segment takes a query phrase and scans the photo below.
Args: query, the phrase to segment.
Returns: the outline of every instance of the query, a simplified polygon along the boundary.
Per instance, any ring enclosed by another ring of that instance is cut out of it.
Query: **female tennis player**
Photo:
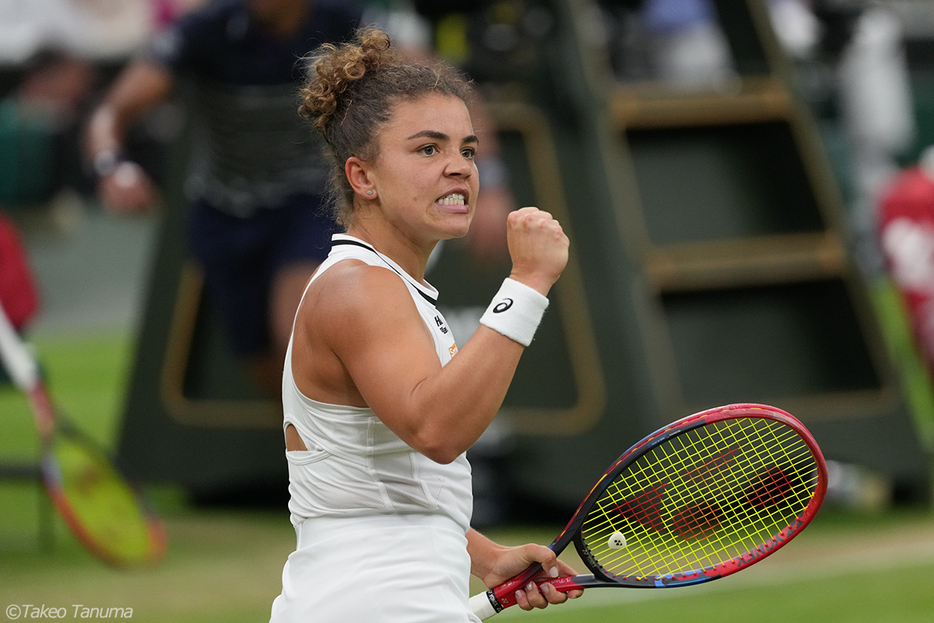
[[[439,293],[423,279],[429,255],[439,241],[466,235],[480,190],[474,156],[478,143],[466,105],[471,89],[451,68],[402,61],[383,32],[365,28],[351,43],[325,47],[311,60],[300,111],[325,138],[332,160],[331,194],[338,219],[347,233],[334,235],[332,252],[310,280],[296,315],[283,376],[284,430],[290,474],[290,510],[298,545],[284,567],[282,592],[273,603],[271,622],[357,620],[414,622],[478,621],[468,608],[468,574],[476,575],[489,587],[496,586],[537,560],[548,578],[574,574],[549,548],[533,544],[515,547],[497,545],[471,528],[471,476],[465,453],[491,422],[500,407],[523,350],[530,342],[547,305],[546,295],[566,266],[569,242],[552,216],[529,206],[509,214],[507,236],[513,267],[470,340],[459,347],[435,304]],[[515,595],[520,607],[528,610],[566,601],[567,595],[531,584]]]

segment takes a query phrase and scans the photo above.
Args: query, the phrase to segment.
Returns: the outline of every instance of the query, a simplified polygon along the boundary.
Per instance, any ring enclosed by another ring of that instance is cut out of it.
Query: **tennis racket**
[[[13,381],[27,396],[33,412],[41,441],[40,469],[46,490],[54,505],[75,537],[95,555],[108,564],[119,567],[135,566],[154,563],[161,559],[165,552],[166,542],[161,522],[141,493],[123,478],[104,451],[91,439],[76,428],[54,406],[44,385],[37,362],[12,325],[5,312],[0,305],[0,359]]]
[[[827,489],[827,470],[821,451],[810,433],[796,418],[778,408],[755,404],[732,404],[687,416],[647,436],[622,455],[597,482],[550,548],[558,554],[572,541],[591,574],[545,580],[560,591],[601,587],[663,588],[693,585],[721,578],[741,570],[777,551],[806,527],[821,506]],[[473,612],[483,620],[516,603],[515,592],[539,575],[543,567],[538,562],[505,583],[469,599]]]

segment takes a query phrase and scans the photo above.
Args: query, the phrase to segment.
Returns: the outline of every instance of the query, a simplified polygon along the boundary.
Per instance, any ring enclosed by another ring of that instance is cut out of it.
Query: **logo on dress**
[[[435,321],[441,333],[446,335],[450,331],[445,325],[443,318],[439,315],[435,315]]]

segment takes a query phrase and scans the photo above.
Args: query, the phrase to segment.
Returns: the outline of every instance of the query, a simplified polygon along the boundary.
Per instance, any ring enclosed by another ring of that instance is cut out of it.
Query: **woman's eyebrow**
[[[450,139],[448,135],[442,132],[430,130],[423,130],[413,135],[408,137],[407,140],[418,138],[431,138],[442,141],[446,141]]]
[[[430,138],[441,141],[446,141],[450,140],[450,136],[442,132],[431,130],[423,130],[405,139],[409,140],[417,138]],[[462,141],[462,143],[478,143],[480,139],[475,135],[467,135]]]

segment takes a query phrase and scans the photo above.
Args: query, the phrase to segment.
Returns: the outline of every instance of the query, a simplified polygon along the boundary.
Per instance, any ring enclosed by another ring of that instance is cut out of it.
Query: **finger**
[[[551,220],[552,217],[550,213],[542,211],[535,207],[528,206],[512,212],[507,216],[507,222],[514,226],[525,225],[533,223],[537,221]]]
[[[533,607],[530,603],[527,596],[526,592],[521,589],[515,592],[516,605],[522,610],[529,611],[533,609]]]
[[[526,559],[530,562],[537,562],[541,564],[542,568],[541,575],[542,579],[549,578],[553,579],[561,576],[561,568],[557,556],[554,551],[547,547],[540,545],[532,544],[528,544],[524,553]]]
[[[541,591],[537,583],[533,581],[527,584],[524,591],[528,602],[531,607],[540,609],[548,606],[548,601]],[[552,588],[552,593],[557,592]]]
[[[119,187],[125,189],[130,189],[144,183],[144,174],[142,168],[131,162],[123,162],[115,169],[112,175],[114,184]]]
[[[512,213],[518,216],[523,216],[535,214],[541,212],[537,207],[531,206],[526,206],[517,210]]]
[[[540,586],[540,589],[542,594],[549,604],[560,604],[565,602],[569,597],[567,594],[554,588],[551,584],[545,583]]]
[[[552,579],[560,577],[562,570],[561,565],[554,551],[549,548],[545,548],[543,559],[540,560],[544,573],[548,575]]]

